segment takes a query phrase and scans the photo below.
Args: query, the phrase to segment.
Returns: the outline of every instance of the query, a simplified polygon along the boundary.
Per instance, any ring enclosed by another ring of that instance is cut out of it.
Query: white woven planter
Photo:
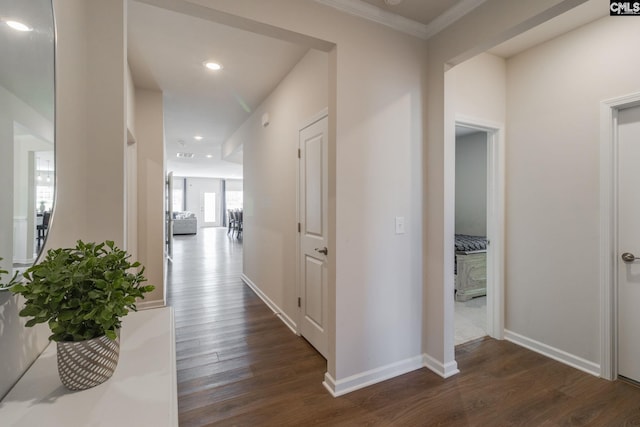
[[[109,379],[113,374],[117,366],[119,355],[119,330],[116,340],[111,340],[105,336],[78,342],[57,342],[57,362],[59,375],[63,384],[70,390],[84,390],[98,385]]]

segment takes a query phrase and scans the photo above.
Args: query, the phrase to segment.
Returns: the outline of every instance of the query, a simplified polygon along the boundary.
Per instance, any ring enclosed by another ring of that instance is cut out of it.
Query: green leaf
[[[21,284],[16,284],[10,288],[11,292],[16,293],[23,293],[28,291],[28,288],[25,286]]]
[[[61,322],[70,320],[74,318],[76,313],[75,312],[75,311],[68,310],[60,313],[58,317],[58,320],[61,321]]]

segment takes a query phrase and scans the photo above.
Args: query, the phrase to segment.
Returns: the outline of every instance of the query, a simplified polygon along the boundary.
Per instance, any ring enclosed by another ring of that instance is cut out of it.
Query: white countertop
[[[131,313],[123,318],[119,363],[113,376],[104,383],[87,390],[73,392],[63,386],[58,378],[55,343],[51,343],[0,404],[0,426],[25,427],[88,427],[107,426],[111,427],[178,426],[174,320],[172,308],[159,308]]]

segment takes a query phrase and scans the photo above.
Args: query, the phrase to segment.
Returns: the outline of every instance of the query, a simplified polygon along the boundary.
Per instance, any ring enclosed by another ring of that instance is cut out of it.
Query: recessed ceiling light
[[[206,61],[204,64],[206,68],[215,71],[221,70],[223,68],[221,64],[214,62],[210,61]]]
[[[198,141],[201,141],[203,138],[204,137],[200,135],[196,135],[195,137],[194,135],[194,139]]]
[[[207,158],[211,158],[214,156],[211,154],[207,154],[206,156]]]
[[[33,31],[33,28],[25,24],[18,21],[8,20],[6,21],[5,21],[8,26],[15,30],[24,32]]]

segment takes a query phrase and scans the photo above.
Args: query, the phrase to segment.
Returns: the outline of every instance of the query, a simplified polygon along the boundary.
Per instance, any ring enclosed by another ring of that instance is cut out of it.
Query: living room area
[[[207,227],[226,227],[231,237],[241,237],[241,230],[237,217],[241,216],[243,207],[243,179],[175,176],[170,179],[171,185],[171,236],[190,236],[197,235],[200,229]]]

